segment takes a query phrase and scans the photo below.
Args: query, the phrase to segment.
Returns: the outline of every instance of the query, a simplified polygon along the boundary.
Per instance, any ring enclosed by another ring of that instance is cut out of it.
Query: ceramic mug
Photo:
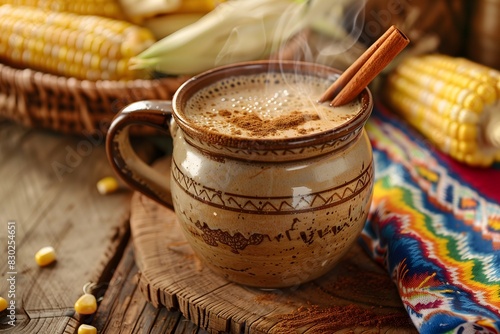
[[[284,123],[268,120],[253,124],[252,111],[233,110],[234,114],[229,116],[229,108],[197,101],[204,94],[230,95],[235,88],[244,93],[264,86],[277,77],[287,76],[287,85],[295,85],[289,78],[300,74],[308,86],[333,82],[339,75],[338,70],[316,64],[290,61],[256,61],[220,67],[196,76],[185,82],[175,94],[172,101],[143,101],[132,103],[119,112],[111,124],[107,137],[108,158],[117,174],[129,185],[165,206],[173,205],[178,221],[189,244],[204,264],[230,281],[250,286],[264,288],[277,288],[294,286],[317,278],[331,270],[357,239],[365,223],[371,202],[374,170],[371,145],[363,127],[373,108],[372,95],[367,88],[359,95],[356,104],[351,105],[351,115],[332,127],[321,128],[322,123],[306,127],[309,120],[321,122],[316,116],[304,120],[303,114],[296,111]],[[149,125],[164,131],[173,138],[173,146],[171,175],[162,175],[139,159],[131,148],[128,132],[129,127],[135,124]],[[269,125],[294,127],[293,132],[278,132]],[[273,101],[286,111],[289,89],[285,89],[286,101]],[[341,113],[326,104],[326,112]],[[212,119],[228,123],[218,128]],[[266,78],[256,85],[254,79],[259,76]],[[248,122],[241,122],[243,117],[247,117]],[[217,99],[227,100],[223,95]],[[244,87],[252,82],[253,87]],[[271,131],[264,134],[263,128]]]

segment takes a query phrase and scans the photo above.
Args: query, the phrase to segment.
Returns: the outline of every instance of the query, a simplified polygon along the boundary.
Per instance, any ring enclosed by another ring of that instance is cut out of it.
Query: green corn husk
[[[162,39],[131,60],[131,66],[135,69],[145,69],[169,75],[189,75],[198,73],[214,67],[247,60],[264,59],[277,50],[288,40],[308,25],[312,18],[317,17],[325,8],[321,6],[316,6],[312,8],[307,0],[231,0],[221,4],[196,22]],[[328,0],[323,3],[332,1]]]

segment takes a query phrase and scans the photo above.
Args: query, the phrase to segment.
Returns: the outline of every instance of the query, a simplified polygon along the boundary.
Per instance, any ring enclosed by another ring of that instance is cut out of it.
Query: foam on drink
[[[316,101],[331,84],[332,80],[319,78],[315,76],[292,73],[260,73],[260,74],[229,77],[213,84],[199,91],[188,100],[185,110],[186,117],[198,124],[218,133],[249,138],[287,138],[307,135],[332,129],[337,127],[356,116],[361,110],[361,104],[358,100],[339,107],[331,107],[326,103],[320,104]]]

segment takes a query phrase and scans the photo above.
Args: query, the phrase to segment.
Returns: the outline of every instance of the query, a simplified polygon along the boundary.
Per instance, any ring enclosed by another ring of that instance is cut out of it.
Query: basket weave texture
[[[5,118],[32,128],[43,128],[66,134],[78,134],[93,133],[97,131],[106,132],[111,121],[117,112],[130,103],[141,100],[154,99],[170,100],[177,89],[188,77],[162,78],[162,79],[122,81],[91,81],[62,77],[29,69],[18,69],[0,63],[0,118]],[[148,135],[156,132],[152,128],[144,127],[137,127],[131,131],[136,135]]]

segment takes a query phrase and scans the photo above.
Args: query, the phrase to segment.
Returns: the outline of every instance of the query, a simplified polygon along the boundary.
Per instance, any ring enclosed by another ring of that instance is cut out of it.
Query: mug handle
[[[172,202],[170,188],[169,178],[162,174],[145,163],[135,152],[130,142],[129,131],[130,126],[135,125],[141,125],[150,126],[170,135],[170,129],[169,125],[172,118],[172,105],[170,101],[154,100],[145,100],[132,103],[122,109],[114,118],[108,130],[106,141],[106,150],[108,159],[114,171],[126,184],[164,206],[173,207]]]

